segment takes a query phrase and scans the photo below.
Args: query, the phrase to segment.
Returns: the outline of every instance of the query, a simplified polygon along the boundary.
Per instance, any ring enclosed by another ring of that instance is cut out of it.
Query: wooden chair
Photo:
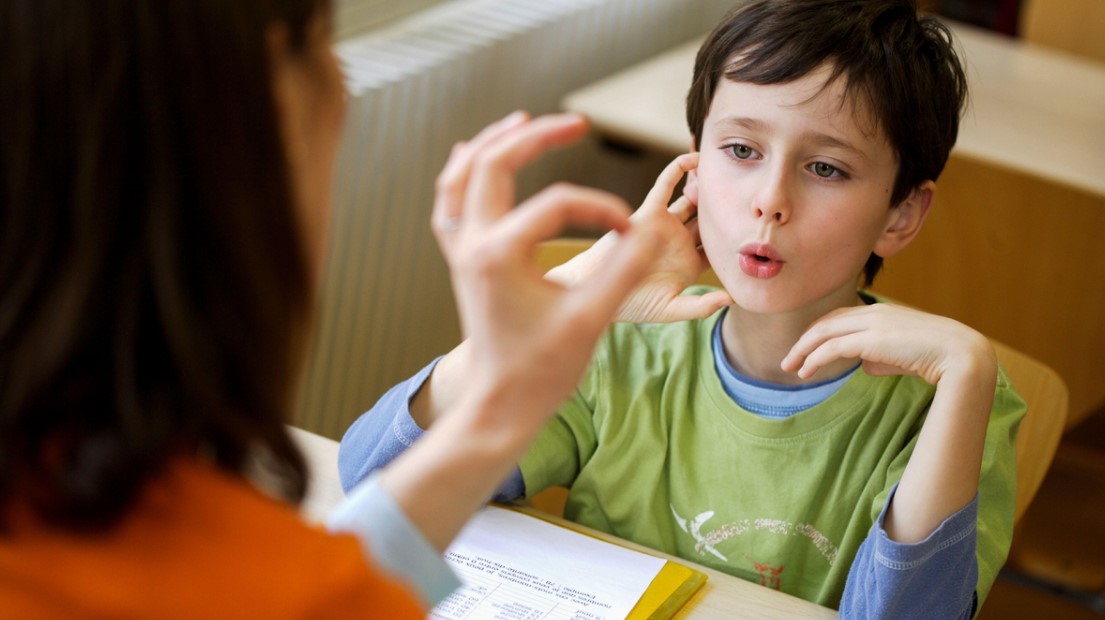
[[[1028,411],[1020,426],[1017,439],[1017,493],[1015,509],[1015,521],[1019,521],[1038,490],[1055,454],[1069,410],[1069,397],[1066,385],[1056,372],[1043,363],[1001,343],[991,340],[999,361],[1028,406]],[[546,270],[562,263],[588,248],[594,241],[590,239],[554,239],[539,246],[536,258],[538,265]],[[553,514],[562,514],[566,491],[562,489],[552,489],[532,498],[534,505]],[[699,283],[719,286],[719,281],[711,270],[698,279]]]
[[[1035,496],[1052,463],[1063,432],[1069,407],[1069,397],[1066,385],[1055,371],[1041,362],[1007,346],[991,339],[999,361],[1018,392],[1028,405],[1028,410],[1019,428],[1016,444],[1017,450],[1017,493],[1015,511],[1015,522],[1019,522]]]
[[[1055,48],[1101,62],[1105,62],[1105,0],[1026,0],[1021,9],[1021,36],[1027,41]]]

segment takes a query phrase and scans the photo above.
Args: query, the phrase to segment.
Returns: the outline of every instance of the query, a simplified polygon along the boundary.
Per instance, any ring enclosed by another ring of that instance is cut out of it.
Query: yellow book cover
[[[626,620],[666,620],[674,616],[701,588],[706,582],[708,577],[705,573],[675,561],[668,560],[637,602],[628,616]],[[534,517],[560,527],[584,535],[592,535],[573,524],[564,522],[561,518],[540,509],[521,509],[517,506],[503,505],[501,506]],[[601,539],[617,544],[614,537]]]
[[[707,581],[707,575],[702,572],[672,561],[668,561],[633,609],[626,620],[667,620],[683,607],[688,601]]]

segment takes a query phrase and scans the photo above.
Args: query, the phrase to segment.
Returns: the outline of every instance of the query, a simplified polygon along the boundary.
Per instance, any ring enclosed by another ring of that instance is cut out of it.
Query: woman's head
[[[318,28],[329,21],[328,0],[198,0],[186,3],[154,0],[6,0],[0,7],[0,83],[6,84],[0,99],[0,321],[0,504],[22,496],[45,518],[74,526],[108,524],[120,515],[137,489],[173,454],[203,449],[223,469],[242,471],[256,446],[295,498],[305,489],[302,462],[281,424],[296,376],[313,283],[306,196],[309,174],[297,172],[293,142],[305,134],[290,130],[288,97],[281,93],[282,62],[318,62]],[[328,157],[312,145],[297,146],[314,158]]]

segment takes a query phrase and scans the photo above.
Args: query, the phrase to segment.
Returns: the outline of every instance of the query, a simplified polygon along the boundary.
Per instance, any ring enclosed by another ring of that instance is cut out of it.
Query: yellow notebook
[[[705,573],[675,561],[668,560],[637,602],[628,616],[626,620],[666,620],[674,616],[706,582],[708,577]],[[584,535],[591,534],[565,525],[554,517],[537,510],[520,510],[515,506],[501,506],[508,508]]]
[[[707,575],[702,572],[672,561],[668,561],[630,613],[627,620],[667,620],[683,607],[687,602],[707,581]]]

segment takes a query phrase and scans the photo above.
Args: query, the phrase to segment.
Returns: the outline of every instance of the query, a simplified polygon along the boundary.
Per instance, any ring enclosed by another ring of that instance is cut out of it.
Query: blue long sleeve
[[[383,395],[371,409],[359,417],[344,434],[340,444],[338,460],[339,477],[344,490],[348,492],[371,473],[389,463],[414,443],[424,432],[412,419],[409,408],[409,401],[422,387],[441,358],[439,357],[408,379],[396,385]]]
[[[962,509],[949,517],[926,539],[914,544],[903,544],[890,540],[884,529],[886,511],[894,495],[892,491],[878,519],[860,548],[848,574],[840,609],[841,619],[878,618],[970,619],[977,605],[976,587],[978,571],[976,556],[978,497]]]
[[[441,358],[437,358],[410,378],[398,384],[385,393],[372,408],[357,419],[344,435],[339,448],[338,465],[339,476],[343,488],[347,493],[375,471],[385,466],[413,444],[424,432],[411,417],[409,406],[410,400],[422,387]],[[523,497],[525,489],[521,472],[516,466],[492,499],[496,501],[506,501]]]

